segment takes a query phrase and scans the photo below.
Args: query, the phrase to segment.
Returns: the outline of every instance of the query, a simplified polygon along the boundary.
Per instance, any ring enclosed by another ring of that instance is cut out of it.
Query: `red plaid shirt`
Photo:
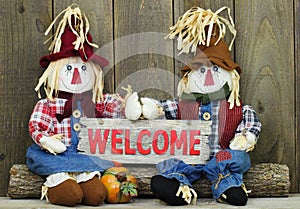
[[[45,99],[38,101],[31,115],[29,122],[29,133],[35,142],[36,144],[40,145],[40,139],[43,135],[46,136],[51,136],[57,134],[63,134],[64,137],[62,141],[67,146],[71,144],[71,131],[70,118],[66,118],[59,123],[56,117],[56,114],[62,114],[64,110],[66,99],[57,98],[54,102],[47,99]],[[124,109],[120,100],[118,100],[109,94],[104,94],[104,100],[96,104],[96,110],[100,113],[101,117],[106,118],[124,118]]]

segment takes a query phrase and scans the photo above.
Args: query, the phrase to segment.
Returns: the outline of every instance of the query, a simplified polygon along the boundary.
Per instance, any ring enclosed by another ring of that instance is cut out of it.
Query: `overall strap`
[[[235,105],[231,110],[229,107],[230,104],[225,100],[222,100],[220,104],[220,108],[218,117],[219,123],[219,141],[221,148],[225,149],[229,147],[229,145],[230,141],[234,138],[235,132],[238,126],[242,120],[243,115],[242,114],[242,105],[239,106]]]

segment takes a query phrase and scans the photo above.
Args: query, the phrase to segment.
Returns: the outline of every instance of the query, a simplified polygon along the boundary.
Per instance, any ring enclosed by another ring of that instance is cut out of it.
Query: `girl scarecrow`
[[[100,180],[100,173],[111,167],[116,166],[118,163],[101,159],[97,157],[85,155],[77,151],[78,138],[78,134],[80,127],[79,121],[81,117],[95,117],[124,118],[122,101],[112,95],[106,94],[102,95],[103,85],[103,77],[101,67],[108,65],[107,60],[93,53],[93,48],[98,46],[92,42],[92,38],[89,32],[89,22],[85,15],[77,5],[73,4],[67,8],[58,15],[46,32],[47,35],[58,18],[63,15],[54,36],[54,39],[50,46],[51,54],[41,57],[40,62],[41,66],[46,69],[39,81],[35,89],[37,92],[43,84],[47,98],[38,101],[33,110],[29,123],[29,132],[35,143],[34,145],[30,146],[26,154],[27,160],[27,164],[31,171],[47,177],[42,189],[42,199],[45,195],[47,200],[54,204],[70,206],[74,206],[80,203],[95,206],[100,205],[106,197],[107,191]]]
[[[233,205],[246,205],[248,192],[243,183],[243,175],[250,167],[249,151],[253,150],[261,130],[261,125],[253,108],[248,105],[242,105],[239,96],[239,76],[241,69],[230,57],[230,49],[236,34],[233,21],[230,16],[230,11],[227,7],[223,7],[214,13],[195,6],[186,12],[171,29],[168,37],[172,39],[178,36],[178,49],[183,53],[193,52],[194,56],[189,64],[182,69],[183,77],[178,85],[178,93],[179,99],[160,101],[156,101],[159,108],[147,109],[154,115],[159,115],[159,109],[163,108],[166,119],[204,120],[212,122],[211,129],[213,133],[209,136],[210,158],[206,165],[189,165],[179,159],[174,158],[158,163],[157,167],[160,174],[152,177],[151,182],[151,189],[155,196],[169,205],[184,205],[196,202],[197,195],[192,186],[193,182],[205,175],[211,181],[213,197],[220,202],[226,202]],[[224,41],[226,24],[234,37],[229,48]],[[230,21],[217,15],[226,8]]]

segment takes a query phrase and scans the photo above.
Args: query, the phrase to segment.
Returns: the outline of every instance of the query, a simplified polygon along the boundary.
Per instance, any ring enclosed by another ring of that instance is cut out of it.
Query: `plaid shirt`
[[[244,129],[245,131],[253,133],[258,139],[261,129],[261,124],[253,108],[249,105],[243,105],[242,108],[243,119],[235,131],[236,135],[240,134]],[[211,157],[213,157],[215,153],[216,153],[221,150],[221,148],[219,144],[218,121],[218,117],[220,106],[220,101],[212,101],[211,103],[211,107],[212,117],[211,115],[212,124],[211,129],[212,127],[212,133],[209,137],[209,144],[211,153]],[[166,119],[177,119],[178,107],[178,101],[179,100],[176,99],[172,100],[163,100],[158,103],[164,108],[165,114]],[[201,117],[201,105],[199,107],[198,116],[199,120]]]
[[[57,134],[63,134],[64,137],[62,141],[65,145],[69,146],[71,143],[71,118],[66,118],[59,123],[56,117],[56,114],[62,114],[64,111],[65,102],[68,101],[65,99],[58,98],[52,101],[45,99],[38,101],[32,112],[29,122],[29,133],[35,142],[36,144],[40,145],[40,139],[43,135],[46,136],[51,136]],[[122,102],[111,95],[105,93],[104,100],[96,104],[96,110],[100,113],[102,118],[124,118],[124,109],[122,105]]]

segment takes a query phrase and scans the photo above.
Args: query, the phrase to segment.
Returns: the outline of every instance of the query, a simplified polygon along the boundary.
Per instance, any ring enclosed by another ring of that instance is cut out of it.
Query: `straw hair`
[[[64,32],[66,27],[69,27],[77,38],[75,42],[73,43],[74,45],[74,49],[76,50],[80,49],[84,50],[84,42],[86,42],[90,45],[98,49],[98,45],[89,42],[87,35],[89,31],[89,22],[84,12],[82,12],[77,4],[73,4],[69,6],[58,15],[53,21],[48,28],[45,33],[45,35],[48,35],[55,23],[62,14],[64,14],[63,18],[61,20],[58,25],[52,41],[49,47],[49,52],[50,50],[53,54],[54,53],[60,52],[61,44],[61,37]],[[49,41],[52,37],[50,37],[45,43]]]
[[[184,53],[189,53],[190,51],[196,53],[197,45],[204,45],[209,46],[211,37],[219,37],[215,45],[225,36],[226,32],[226,26],[228,27],[233,36],[232,40],[229,46],[230,51],[236,36],[236,30],[234,27],[234,23],[230,14],[230,9],[224,6],[213,13],[210,9],[206,10],[199,7],[194,7],[189,10],[182,15],[174,26],[170,27],[171,32],[165,37],[167,38],[174,39],[177,35],[178,46],[178,50],[181,50],[179,54]],[[225,10],[227,10],[229,18],[228,20],[218,15],[220,13]]]
[[[231,109],[235,106],[233,105],[240,106],[241,104],[239,98],[239,83],[240,77],[237,71],[236,70],[232,70],[234,71],[231,71],[232,84],[232,90],[229,98],[228,101],[230,105],[229,109]]]

